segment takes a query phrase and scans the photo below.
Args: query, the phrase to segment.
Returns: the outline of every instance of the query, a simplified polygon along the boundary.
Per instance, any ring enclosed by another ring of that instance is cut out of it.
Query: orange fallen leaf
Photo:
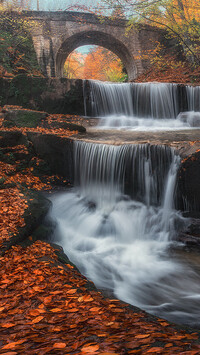
[[[93,298],[89,295],[86,295],[82,296],[78,298],[78,302],[83,302],[81,301],[88,302],[93,301]]]
[[[167,343],[165,346],[165,348],[172,347],[173,345],[173,343]]]
[[[53,348],[58,349],[62,349],[66,347],[66,343],[65,343],[59,342],[61,343],[54,343]]]
[[[65,292],[68,294],[73,294],[77,292],[77,289],[71,289]]]
[[[135,338],[140,339],[146,338],[150,336],[150,334],[138,334],[140,335],[136,335]]]
[[[81,352],[90,353],[92,354],[93,353],[97,351],[98,349],[99,351],[99,345],[97,344],[95,345],[90,345],[88,346],[86,345],[82,347]]]
[[[74,313],[72,312],[76,312],[80,309],[76,308],[72,308],[70,309],[71,308],[67,309],[67,312]]]
[[[39,287],[35,286],[34,288],[33,286],[33,290],[37,292],[44,291]]]
[[[61,312],[63,310],[60,308],[54,308],[50,310],[50,311],[54,313]]]
[[[168,326],[170,324],[166,322],[161,322],[159,323],[163,326]]]
[[[163,353],[163,348],[159,347],[153,347],[151,348],[145,352],[147,353],[151,353],[152,351],[152,353],[161,352],[162,351]]]
[[[37,316],[41,313],[37,310],[30,310],[29,313],[29,315],[33,316]]]
[[[27,340],[20,340],[16,342],[12,342],[7,344],[0,349],[4,350],[7,349],[12,349],[16,347],[17,345],[21,344]]]
[[[52,298],[52,296],[48,296],[44,298],[44,304],[47,304],[51,302]]]
[[[98,307],[93,307],[89,309],[91,310],[89,311],[93,312],[97,312],[102,308]]]
[[[33,324],[39,323],[44,317],[43,316],[39,316],[34,319],[32,321]]]
[[[75,267],[69,264],[65,265],[69,268],[73,269]]]
[[[6,328],[10,328],[16,325],[13,323],[4,323],[0,325],[2,326],[0,327]]]

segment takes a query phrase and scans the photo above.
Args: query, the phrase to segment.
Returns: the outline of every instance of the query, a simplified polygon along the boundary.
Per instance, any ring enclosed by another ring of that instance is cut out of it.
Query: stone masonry
[[[98,45],[107,48],[117,55],[122,61],[127,72],[129,80],[133,80],[145,70],[149,64],[148,53],[154,49],[158,41],[162,41],[164,37],[164,32],[155,27],[149,26],[140,26],[127,31],[127,21],[122,19],[116,21],[105,17],[100,18],[96,15],[76,12],[47,12],[27,11],[22,13],[29,21],[31,25],[31,33],[38,61],[45,76],[50,77],[62,77],[64,63],[69,54],[75,49],[83,45]]]

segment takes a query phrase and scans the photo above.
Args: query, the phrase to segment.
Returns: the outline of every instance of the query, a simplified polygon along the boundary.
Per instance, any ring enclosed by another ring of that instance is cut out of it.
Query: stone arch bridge
[[[148,52],[155,48],[157,41],[162,41],[164,37],[164,32],[155,27],[149,26],[141,26],[126,32],[127,25],[127,20],[113,20],[106,17],[100,18],[94,14],[74,12],[46,12],[28,11],[22,13],[29,21],[31,25],[31,33],[38,61],[45,76],[50,77],[63,77],[63,72],[64,62],[70,53],[75,49],[83,45],[98,45],[107,48],[118,56],[122,61],[128,75],[128,80],[133,80],[147,68],[149,63]]]

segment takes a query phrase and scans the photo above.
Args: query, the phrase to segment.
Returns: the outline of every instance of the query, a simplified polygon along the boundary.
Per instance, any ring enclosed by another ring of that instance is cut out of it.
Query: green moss
[[[18,113],[16,121],[16,125],[19,127],[33,127],[33,128],[37,127],[41,119],[41,116],[36,112],[29,112],[23,111]]]
[[[14,127],[15,125],[15,123],[9,120],[3,122],[3,126],[7,128]]]
[[[45,119],[46,115],[46,113],[36,112],[38,111],[19,110],[15,110],[11,111],[8,111],[5,115],[4,126],[7,127],[15,126],[20,127],[27,127],[34,128],[38,126],[40,124],[41,120]]]

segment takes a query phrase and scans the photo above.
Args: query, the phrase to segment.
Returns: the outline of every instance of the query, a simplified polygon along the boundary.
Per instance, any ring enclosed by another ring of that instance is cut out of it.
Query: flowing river
[[[118,298],[133,305],[140,307],[150,313],[177,323],[182,323],[200,327],[200,278],[199,271],[200,259],[197,253],[187,255],[183,250],[183,246],[175,240],[179,231],[187,227],[189,220],[183,217],[180,212],[176,210],[176,178],[180,162],[180,158],[173,149],[161,145],[153,146],[148,144],[136,145],[123,145],[117,146],[74,141],[75,188],[52,195],[51,199],[53,203],[51,218],[56,222],[53,240],[62,246],[70,259],[86,277],[93,281],[98,288],[108,290]],[[110,113],[120,101],[120,106],[116,108],[117,112],[126,116],[134,115],[129,95],[122,93],[122,101],[114,94],[115,102],[101,93],[102,104],[96,110],[104,109],[105,119],[109,121]],[[173,121],[178,114],[175,102],[173,108],[167,100],[163,103],[160,95],[156,94],[158,98],[157,105],[152,104],[150,109],[145,108],[145,102],[143,109],[151,112],[151,118],[145,117],[137,119],[161,121],[160,115],[164,115],[165,119]],[[171,98],[176,87],[170,86]],[[148,95],[151,90],[148,86],[145,91]],[[122,90],[128,91],[126,83]],[[139,117],[139,108],[134,107]],[[107,109],[101,107],[104,102]],[[106,99],[110,104],[105,104]],[[99,110],[98,115],[103,115]]]

